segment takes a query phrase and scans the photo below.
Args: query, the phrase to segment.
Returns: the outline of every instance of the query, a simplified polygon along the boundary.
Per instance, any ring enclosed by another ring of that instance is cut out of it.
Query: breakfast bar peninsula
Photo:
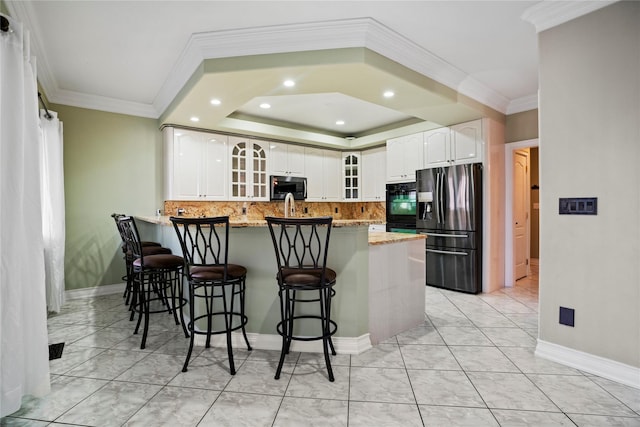
[[[331,235],[328,264],[337,274],[336,296],[332,300],[332,319],[339,325],[334,340],[337,352],[345,354],[357,354],[390,337],[423,323],[425,314],[425,236],[421,235],[369,231],[369,225],[377,221],[334,219]],[[245,312],[248,316],[247,332],[254,348],[280,350],[282,340],[275,330],[280,318],[275,272],[276,265],[272,242],[265,220],[231,220],[229,258],[230,262],[244,265],[247,269]],[[181,254],[179,242],[168,216],[135,216],[142,235],[155,240],[172,249],[174,254]],[[321,343],[316,342],[294,342],[293,351],[319,351]]]

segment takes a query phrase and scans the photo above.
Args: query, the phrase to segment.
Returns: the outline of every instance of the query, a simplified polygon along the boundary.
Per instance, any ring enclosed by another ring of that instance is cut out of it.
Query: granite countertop
[[[405,233],[389,232],[369,231],[369,245],[378,245],[403,242],[413,240],[421,240],[426,239],[427,236],[423,234],[413,234]]]
[[[382,224],[385,222],[381,220],[357,219],[334,219],[332,223],[334,227],[361,226],[367,226],[373,224]],[[235,228],[244,227],[267,227],[267,222],[263,219],[246,219],[248,220],[230,218],[230,226]],[[162,225],[172,225],[169,216],[148,216],[136,215],[135,218],[147,222]]]
[[[369,245],[378,245],[396,243],[413,240],[419,240],[427,238],[422,234],[413,234],[376,231],[369,231]],[[385,221],[362,219],[363,220],[353,219],[348,220],[344,219],[334,219],[333,223],[333,227],[366,226],[373,224],[381,224]],[[254,219],[243,220],[231,219],[230,224],[233,228],[252,227],[267,227],[266,220]],[[160,225],[171,226],[170,216],[143,216],[139,215],[134,218],[147,222]]]

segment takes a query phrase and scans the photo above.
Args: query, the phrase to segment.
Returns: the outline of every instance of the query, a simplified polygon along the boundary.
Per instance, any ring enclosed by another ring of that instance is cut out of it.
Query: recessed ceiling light
[[[210,103],[213,105],[220,105],[221,103],[222,102],[218,99],[211,99]]]
[[[284,86],[288,87],[292,87],[295,86],[295,82],[293,80],[289,79],[283,82]]]
[[[391,98],[396,94],[392,91],[388,90],[383,93],[383,96],[386,98]]]
[[[199,118],[194,116],[195,117],[191,117],[190,120],[193,122],[198,122],[200,119]]]
[[[268,109],[271,108],[271,105],[267,103],[262,103],[261,105],[260,103],[260,108],[264,109]]]
[[[335,124],[338,125],[344,125],[345,123],[345,121],[343,120],[337,120]]]

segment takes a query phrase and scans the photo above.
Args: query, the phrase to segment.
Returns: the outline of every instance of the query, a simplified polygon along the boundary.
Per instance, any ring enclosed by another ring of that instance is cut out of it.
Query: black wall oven
[[[406,183],[395,183],[386,185],[386,229],[390,232],[397,232],[416,233],[416,208],[417,204],[416,189],[416,182],[408,182]]]

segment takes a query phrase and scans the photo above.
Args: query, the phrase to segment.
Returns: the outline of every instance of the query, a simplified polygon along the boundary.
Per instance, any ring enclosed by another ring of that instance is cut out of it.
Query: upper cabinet
[[[348,152],[342,154],[343,188],[343,200],[352,201],[360,200],[360,187],[362,170],[361,165],[361,154],[358,152]]]
[[[269,175],[296,176],[305,176],[305,150],[303,146],[288,144],[273,142],[269,142],[269,157],[270,171]]]
[[[381,172],[386,170],[386,147],[362,151],[362,171],[361,188],[362,192],[361,197],[362,201],[384,201],[386,197],[386,185],[385,175]]]
[[[341,179],[342,175],[341,164],[342,157],[340,151],[329,150],[309,147],[305,147],[304,166],[307,176],[307,201],[341,201]]]
[[[230,173],[231,178],[229,198],[232,200],[252,200],[265,201],[269,200],[269,190],[267,170],[267,142],[238,137],[229,137]]]
[[[474,163],[483,161],[483,145],[481,119],[470,122],[456,125],[450,127],[431,130],[424,133],[424,157],[423,162],[425,168],[448,166],[456,164]]]
[[[418,133],[388,140],[386,148],[387,157],[386,172],[387,170],[386,182],[410,182],[416,180],[415,171],[423,168],[423,133]]]
[[[451,126],[451,152],[452,159],[455,164],[473,163],[482,162],[483,158],[484,146],[482,132],[482,122],[479,118],[478,120]]]
[[[451,132],[449,128],[438,128],[440,129],[429,130],[424,133],[424,148],[423,152],[424,156],[423,163],[425,168],[430,168],[434,167],[447,166],[450,164],[451,158],[450,154],[451,150]]]
[[[166,199],[171,200],[224,200],[228,199],[227,144],[227,136],[208,133],[169,128],[165,128],[163,132],[165,141],[165,152],[169,154],[165,159]]]

